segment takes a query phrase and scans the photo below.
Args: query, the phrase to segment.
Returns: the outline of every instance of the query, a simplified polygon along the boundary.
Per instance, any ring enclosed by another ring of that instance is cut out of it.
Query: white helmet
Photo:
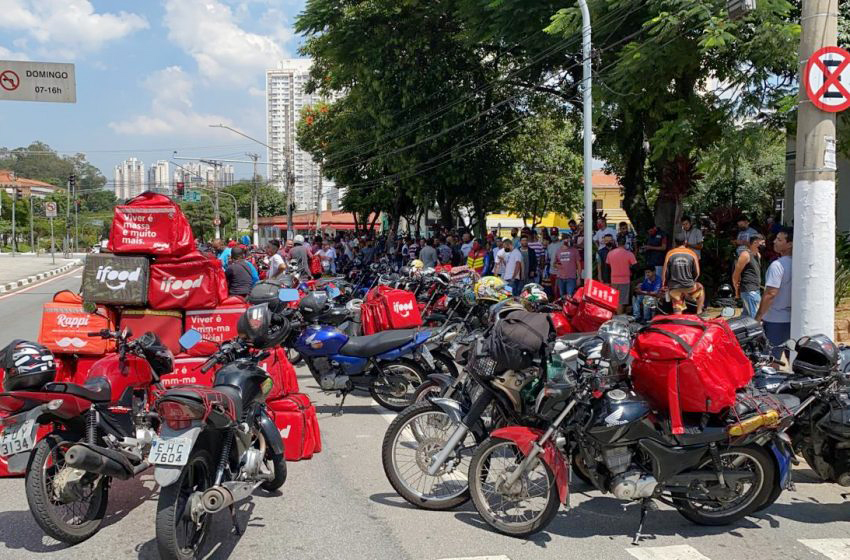
[[[298,243],[303,244],[305,240],[303,235],[299,235],[301,234],[294,236],[294,243]]]

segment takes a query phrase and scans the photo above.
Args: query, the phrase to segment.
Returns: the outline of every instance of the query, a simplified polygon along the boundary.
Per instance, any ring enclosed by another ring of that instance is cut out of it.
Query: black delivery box
[[[144,306],[147,302],[149,275],[149,261],[147,257],[139,256],[121,256],[107,253],[87,255],[82,278],[82,293],[84,301],[105,304]]]

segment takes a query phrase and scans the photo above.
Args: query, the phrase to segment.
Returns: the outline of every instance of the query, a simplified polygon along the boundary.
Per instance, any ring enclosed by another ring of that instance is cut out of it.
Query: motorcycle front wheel
[[[415,402],[416,389],[426,380],[426,375],[422,368],[414,361],[406,359],[399,360],[382,366],[385,375],[381,377],[376,377],[371,383],[369,388],[370,394],[377,403],[391,411],[400,412]]]
[[[68,544],[77,544],[89,538],[99,530],[105,514],[108,500],[108,479],[104,477],[97,478],[93,475],[84,475],[80,482],[71,481],[72,469],[66,469],[64,463],[65,452],[72,446],[74,442],[65,442],[61,436],[53,434],[47,436],[36,445],[26,477],[25,488],[28,503],[35,520],[45,533],[55,539]]]
[[[673,494],[673,501],[680,514],[687,519],[699,525],[716,526],[731,524],[752,513],[767,502],[776,484],[776,469],[772,458],[763,448],[753,445],[741,447],[733,447],[720,452],[720,457],[724,472],[735,473],[746,473],[748,477],[728,482],[726,487],[722,487],[718,481],[703,483],[701,488],[694,488],[687,492]],[[698,468],[704,470],[713,469],[713,463],[709,460]]]
[[[382,447],[382,463],[388,480],[401,497],[413,505],[427,510],[449,510],[469,500],[469,489],[467,479],[471,450],[475,448],[476,440],[472,433],[468,433],[456,453],[452,455],[435,475],[428,475],[427,470],[432,457],[443,448],[457,426],[439,407],[428,402],[422,402],[409,407],[403,411],[393,420],[384,437]]]
[[[157,506],[156,523],[156,539],[160,557],[164,560],[191,560],[197,557],[207,535],[212,515],[202,513],[197,524],[193,521],[187,509],[189,498],[195,492],[207,490],[212,484],[213,476],[211,455],[205,450],[197,449],[192,452],[177,481],[171,485],[161,488]]]
[[[525,456],[513,441],[492,437],[487,439],[477,448],[470,463],[469,476],[470,493],[476,509],[487,524],[500,533],[513,537],[524,538],[545,528],[557,513],[560,503],[554,475],[549,467],[540,459],[535,466],[525,473],[508,489],[504,483],[513,471],[519,467]]]

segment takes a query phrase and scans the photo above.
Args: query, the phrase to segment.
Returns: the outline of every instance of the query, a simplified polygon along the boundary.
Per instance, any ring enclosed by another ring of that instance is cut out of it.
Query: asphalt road
[[[645,531],[653,535],[636,547],[629,545],[639,517],[635,506],[624,510],[621,502],[577,483],[572,487],[571,510],[563,509],[548,529],[529,540],[511,539],[488,531],[470,503],[450,512],[428,512],[415,509],[396,496],[383,475],[378,448],[392,414],[382,411],[367,397],[349,396],[343,417],[331,416],[336,398],[320,394],[306,371],[300,371],[301,388],[317,402],[324,449],[311,460],[289,464],[289,477],[279,496],[257,495],[239,514],[249,522],[243,537],[233,535],[229,515],[219,515],[214,526],[219,542],[209,551],[208,558],[293,559],[305,560],[412,559],[430,560],[472,558],[479,560],[597,559],[678,560],[749,560],[761,558],[850,560],[850,503],[841,499],[839,486],[818,484],[804,464],[795,471],[796,492],[786,492],[773,507],[732,527],[707,528],[693,525],[666,507],[649,515]],[[108,517],[102,530],[90,540],[70,548],[44,537],[30,516],[21,479],[0,480],[0,559],[44,559],[158,558],[153,534],[157,494],[150,472],[137,480],[116,483],[111,493]],[[79,271],[0,300],[0,345],[13,338],[28,338],[37,336],[40,305],[60,289],[76,289],[79,284]]]

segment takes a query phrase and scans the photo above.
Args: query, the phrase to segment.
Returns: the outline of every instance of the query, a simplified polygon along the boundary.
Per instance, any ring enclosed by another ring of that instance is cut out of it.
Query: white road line
[[[13,291],[0,296],[0,300],[19,295],[19,294],[29,292],[29,291],[42,286],[67,277],[76,271],[73,269],[65,273],[48,278],[44,280],[30,285],[24,288]]]
[[[688,545],[676,545],[672,546],[652,547],[626,548],[628,553],[638,560],[711,560],[699,552],[694,548]]]
[[[394,420],[397,415],[395,412],[389,411],[376,402],[373,398],[372,400],[372,405],[377,411],[380,416],[386,420],[389,425]]]
[[[850,560],[850,539],[846,538],[828,538],[826,539],[799,539],[798,542],[833,560]]]

